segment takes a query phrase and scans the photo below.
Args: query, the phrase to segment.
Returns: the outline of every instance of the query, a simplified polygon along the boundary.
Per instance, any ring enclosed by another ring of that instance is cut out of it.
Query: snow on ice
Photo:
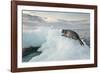
[[[45,30],[48,32],[46,38],[46,40],[38,50],[39,51],[43,52],[39,55],[34,57],[32,57],[32,58],[29,62],[45,61],[55,61],[70,60],[74,60],[89,59],[90,57],[90,48],[86,45],[84,41],[82,40],[84,44],[84,46],[80,45],[79,41],[77,40],[76,40],[69,38],[61,36],[62,35],[61,30],[55,29],[48,29],[50,30]]]

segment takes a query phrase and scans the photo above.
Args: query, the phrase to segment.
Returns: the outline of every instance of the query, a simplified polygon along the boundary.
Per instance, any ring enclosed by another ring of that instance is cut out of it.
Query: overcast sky
[[[24,9],[23,13],[24,13],[37,16],[43,17],[46,21],[50,22],[55,21],[58,19],[71,20],[71,21],[74,20],[89,20],[89,14],[87,13],[77,13],[73,12],[75,13],[71,12],[50,12],[44,11],[46,12],[42,11],[25,11]]]
[[[30,10],[32,11],[24,10],[22,11],[23,17],[23,21],[22,19],[23,23],[23,26],[24,30],[31,30],[37,27],[42,26],[51,26],[52,25],[57,28],[61,28],[59,27],[64,28],[62,27],[71,28],[72,26],[72,28],[76,27],[74,28],[81,28],[79,29],[83,28],[87,28],[88,29],[90,25],[90,14],[88,13],[82,13],[68,12],[52,12],[48,11],[50,12],[46,11],[34,11]]]

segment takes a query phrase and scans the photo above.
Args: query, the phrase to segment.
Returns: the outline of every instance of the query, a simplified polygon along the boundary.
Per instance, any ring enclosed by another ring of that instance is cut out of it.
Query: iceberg
[[[51,29],[53,30],[48,30],[48,34],[47,34],[45,43],[41,44],[43,45],[37,50],[43,52],[39,55],[34,57],[31,57],[33,58],[28,61],[30,62],[34,62],[49,61],[59,61],[74,60],[79,60],[90,59],[90,49],[88,45],[86,45],[86,43],[82,40],[84,44],[84,46],[80,45],[79,41],[77,40],[76,40],[62,36],[60,35],[62,35],[61,30]]]

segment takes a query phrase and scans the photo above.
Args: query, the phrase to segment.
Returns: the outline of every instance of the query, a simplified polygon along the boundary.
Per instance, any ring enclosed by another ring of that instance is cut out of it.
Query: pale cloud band
[[[55,28],[56,27],[57,28],[61,28],[59,29],[64,28],[69,28],[84,29],[89,29],[90,23],[90,14],[89,13],[85,13],[71,12],[60,12],[46,11],[36,11],[32,10],[28,11],[29,10],[24,10],[22,11],[23,17],[23,21],[22,19],[23,23],[23,29],[26,30],[32,30],[36,28],[36,27],[45,26],[53,26]]]

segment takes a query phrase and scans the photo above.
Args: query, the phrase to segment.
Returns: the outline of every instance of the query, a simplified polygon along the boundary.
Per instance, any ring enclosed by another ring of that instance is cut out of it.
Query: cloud
[[[82,14],[78,13],[80,14],[76,13],[75,14],[73,13],[57,13],[56,15],[54,11],[54,15],[52,11],[51,13],[49,12],[35,12],[34,14],[30,13],[26,13],[24,12],[22,16],[23,20],[22,18],[23,26],[23,31],[33,30],[37,28],[38,27],[50,27],[51,26],[56,29],[66,29],[64,28],[69,29],[90,29],[90,25],[89,14],[83,14],[85,13]],[[73,18],[72,20],[70,19]],[[75,16],[72,16],[73,15]],[[82,17],[84,18],[81,18]],[[86,18],[87,17],[89,18]]]
[[[30,14],[23,14],[23,22],[32,23],[44,23],[45,21],[41,18],[43,17],[29,15]]]

